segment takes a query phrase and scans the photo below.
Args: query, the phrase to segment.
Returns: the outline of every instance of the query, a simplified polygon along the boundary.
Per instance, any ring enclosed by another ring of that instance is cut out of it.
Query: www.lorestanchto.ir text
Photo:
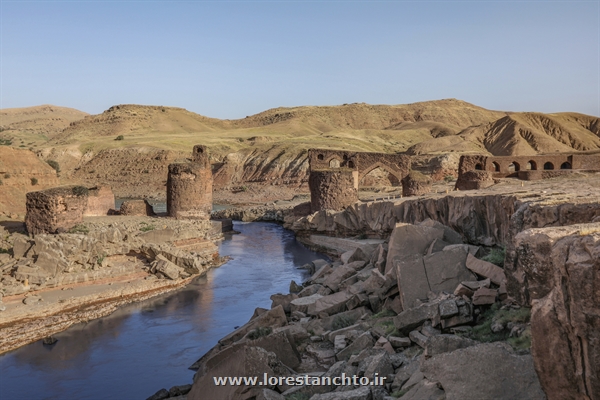
[[[302,375],[285,377],[283,376],[269,376],[265,373],[260,381],[258,376],[245,377],[213,377],[215,386],[239,386],[243,385],[250,386],[267,386],[278,385],[299,386],[321,386],[330,385],[341,386],[343,385],[380,386],[385,384],[386,377],[381,377],[376,373],[372,379],[355,375],[348,376],[344,373],[337,377],[325,376],[316,376]]]

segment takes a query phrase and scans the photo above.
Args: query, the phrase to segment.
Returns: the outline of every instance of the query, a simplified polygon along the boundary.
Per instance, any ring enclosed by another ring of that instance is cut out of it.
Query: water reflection
[[[236,326],[244,324],[251,316],[255,307],[270,307],[270,294],[278,292],[287,293],[291,279],[302,281],[306,276],[304,271],[295,268],[322,256],[308,250],[296,242],[293,234],[274,224],[264,223],[235,223],[235,229],[243,233],[231,237],[220,244],[220,254],[233,256],[232,261],[200,278],[181,290],[142,302],[129,305],[104,318],[75,326],[64,332],[55,335],[59,340],[53,347],[47,347],[37,342],[0,357],[0,398],[55,399],[144,399],[161,388],[192,382],[193,371],[186,369]]]

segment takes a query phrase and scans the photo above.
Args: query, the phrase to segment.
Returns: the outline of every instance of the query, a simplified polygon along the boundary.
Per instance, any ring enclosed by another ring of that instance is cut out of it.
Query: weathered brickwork
[[[27,211],[25,221],[28,232],[33,235],[47,233],[58,233],[67,231],[83,221],[83,213],[87,206],[88,196],[86,188],[79,186],[65,186],[27,193],[26,198],[26,207]]]
[[[314,212],[327,209],[330,210],[342,210],[358,201],[358,192],[354,185],[354,178],[352,170],[345,168],[338,168],[334,169],[311,170],[309,178],[309,186],[311,194],[311,211]]]
[[[212,208],[212,194],[213,180],[209,157],[209,150],[204,146],[200,145],[196,145],[193,150],[191,163],[175,163],[169,165],[169,171],[167,183],[167,211],[169,216],[182,219],[209,219]]]

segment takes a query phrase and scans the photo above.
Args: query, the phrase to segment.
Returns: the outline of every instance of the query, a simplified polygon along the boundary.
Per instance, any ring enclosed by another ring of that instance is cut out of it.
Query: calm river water
[[[277,292],[288,293],[290,280],[302,281],[307,278],[304,271],[295,268],[322,256],[305,248],[295,240],[293,233],[271,223],[235,223],[234,229],[241,232],[220,243],[220,254],[232,256],[233,260],[197,279],[185,288],[145,301],[125,306],[109,316],[83,324],[79,324],[54,336],[59,340],[52,348],[37,342],[23,347],[0,357],[0,399],[78,399],[145,399],[161,388],[191,383],[194,372],[187,368],[234,328],[247,322],[256,307],[270,308],[270,295]]]

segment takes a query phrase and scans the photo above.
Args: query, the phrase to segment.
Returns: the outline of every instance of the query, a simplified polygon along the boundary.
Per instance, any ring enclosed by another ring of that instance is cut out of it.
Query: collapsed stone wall
[[[109,211],[115,208],[115,197],[110,187],[106,186],[101,186],[89,189],[87,205],[85,210],[83,216],[98,216],[109,215]]]
[[[431,183],[431,179],[425,175],[421,173],[416,171],[412,171],[402,179],[402,193],[404,197],[417,196],[425,194],[430,193],[432,188]]]
[[[146,199],[142,200],[132,200],[123,202],[120,208],[119,214],[125,216],[151,216],[155,215],[153,208]]]
[[[392,175],[398,183],[409,173],[411,164],[411,157],[403,154],[358,152],[323,149],[309,149],[309,163],[311,169],[342,168],[350,169],[358,172],[357,184],[370,172],[378,167],[386,170]]]
[[[357,190],[354,186],[354,178],[352,169],[342,169],[311,170],[309,178],[309,186],[311,194],[311,210],[314,212],[324,210],[342,210],[358,201],[358,194]]]
[[[27,211],[25,221],[28,233],[35,235],[45,233],[57,233],[66,231],[83,221],[83,215],[87,205],[87,191],[82,192],[77,190],[78,186],[67,186],[26,193],[26,207]]]
[[[455,188],[459,190],[473,190],[482,189],[491,186],[495,183],[492,177],[492,173],[489,171],[481,171],[475,170],[473,171],[468,171],[464,173],[459,175],[455,185]]]

